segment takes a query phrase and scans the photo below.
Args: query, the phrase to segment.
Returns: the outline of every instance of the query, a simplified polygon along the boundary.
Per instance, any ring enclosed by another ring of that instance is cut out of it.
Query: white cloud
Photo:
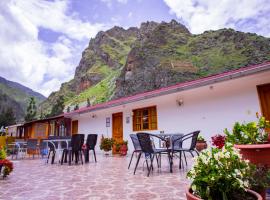
[[[0,22],[1,26],[0,33],[0,75],[6,78],[23,84],[47,96],[53,91],[57,90],[64,81],[68,81],[73,77],[75,68],[79,61],[73,58],[79,58],[84,47],[82,44],[87,44],[90,38],[94,36],[97,32],[105,27],[103,24],[93,24],[80,20],[76,13],[68,13],[68,1],[57,1],[53,2],[37,0],[30,0],[24,1],[16,0],[0,1]],[[50,43],[43,41],[37,36],[41,27],[57,33],[60,35],[55,43]]]
[[[133,15],[133,13],[131,12],[128,13],[128,18],[131,18]]]
[[[102,0],[100,1],[106,4],[108,8],[112,8],[113,0]],[[127,0],[115,0],[115,2],[122,4],[125,4],[129,1]]]
[[[214,30],[226,27],[228,27],[243,31],[247,31],[254,32],[266,36],[270,36],[270,21],[268,20],[270,16],[270,5],[268,0],[222,0],[218,1],[206,0],[164,0],[170,9],[170,13],[175,15],[189,27],[192,33],[201,33],[206,30]]]

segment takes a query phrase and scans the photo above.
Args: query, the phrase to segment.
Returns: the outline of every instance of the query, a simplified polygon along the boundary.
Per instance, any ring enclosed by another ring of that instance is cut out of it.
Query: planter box
[[[263,165],[268,165],[266,166],[270,167],[270,144],[251,144],[249,145],[234,145],[235,148],[239,149],[243,159],[247,159],[248,160],[252,163],[256,165],[262,164]]]
[[[192,188],[188,188],[186,191],[186,196],[187,200],[202,200],[202,199],[197,197],[192,194],[193,193],[191,189]],[[247,192],[253,195],[258,199],[256,200],[262,200],[262,197],[260,196],[261,195],[251,190],[247,189]]]

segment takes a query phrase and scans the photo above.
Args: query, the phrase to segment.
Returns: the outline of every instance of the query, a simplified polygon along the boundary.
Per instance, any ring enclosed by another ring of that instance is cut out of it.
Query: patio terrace
[[[154,200],[164,199],[171,200],[176,200],[186,199],[185,195],[185,191],[188,181],[186,178],[186,173],[189,166],[179,170],[178,167],[178,158],[174,164],[173,173],[169,173],[169,166],[165,156],[163,156],[162,163],[162,167],[159,172],[154,162],[154,173],[151,173],[149,178],[146,174],[147,173],[146,164],[143,171],[143,159],[141,159],[135,176],[133,173],[135,162],[134,158],[131,168],[127,169],[130,157],[106,157],[101,154],[97,156],[97,164],[90,159],[90,163],[82,165],[81,164],[68,166],[67,164],[63,165],[55,164],[45,164],[45,160],[28,158],[21,160],[14,160],[14,172],[4,181],[0,180],[0,199],[33,200],[42,200],[40,199],[55,200],[59,199],[98,200],[108,199],[117,200],[131,199],[138,200],[145,200],[149,199]],[[188,163],[191,164],[191,158],[188,156]]]

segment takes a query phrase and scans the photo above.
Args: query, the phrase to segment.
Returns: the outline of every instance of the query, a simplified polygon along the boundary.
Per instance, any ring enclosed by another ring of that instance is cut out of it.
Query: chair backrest
[[[71,147],[73,151],[78,151],[82,149],[82,146],[84,142],[84,134],[74,134],[73,136],[72,134],[71,141]]]
[[[182,148],[182,138],[184,135],[185,134],[180,135],[180,134],[176,135],[172,135],[171,137],[172,149],[175,149]]]
[[[142,133],[137,133],[137,137],[139,141],[141,149],[144,153],[148,153],[149,154],[154,153],[154,152],[151,139],[150,135],[147,133],[146,133],[140,132]]]
[[[36,150],[37,149],[38,139],[28,139],[27,142],[27,149],[32,150]]]
[[[138,138],[136,134],[130,134],[130,137],[132,141],[134,148],[134,150],[139,151],[141,150],[141,148]]]
[[[88,134],[86,143],[87,149],[89,149],[93,150],[95,148],[97,141],[97,139],[98,135],[96,134]]]
[[[190,139],[191,139],[190,150],[194,150],[196,146],[197,139],[200,132],[201,131],[196,131],[192,132],[183,136],[182,139],[182,143],[187,140]]]

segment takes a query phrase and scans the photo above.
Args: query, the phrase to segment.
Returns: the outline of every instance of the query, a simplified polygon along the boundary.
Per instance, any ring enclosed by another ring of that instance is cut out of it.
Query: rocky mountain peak
[[[65,97],[65,104],[70,106],[84,102],[89,98],[92,105],[98,103],[104,102],[108,100],[164,87],[184,81],[191,80],[237,68],[247,65],[259,63],[270,60],[270,39],[254,34],[240,32],[232,29],[223,29],[215,31],[207,31],[201,34],[194,35],[182,24],[172,19],[170,22],[159,22],[148,21],[141,24],[139,28],[133,27],[126,29],[116,26],[106,31],[100,31],[95,38],[91,39],[89,45],[83,52],[81,61],[76,69],[74,79],[67,83],[63,84],[59,92],[53,93],[44,104],[44,107],[50,107],[57,99],[61,95]]]

